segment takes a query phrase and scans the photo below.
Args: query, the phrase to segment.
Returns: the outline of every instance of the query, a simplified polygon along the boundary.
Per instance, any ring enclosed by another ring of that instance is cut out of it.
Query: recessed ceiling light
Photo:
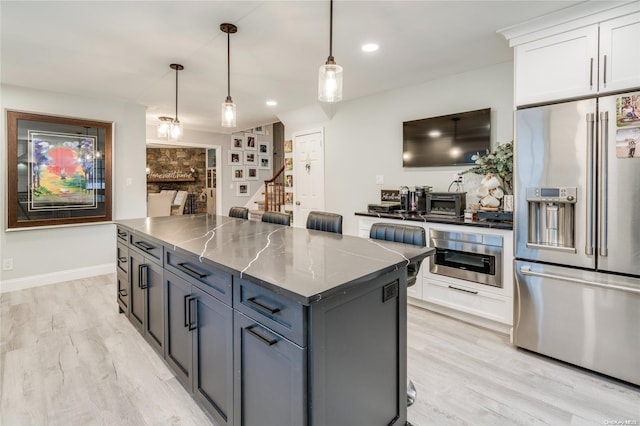
[[[267,106],[275,106],[277,105],[277,101],[273,100],[267,100],[266,103]]]
[[[373,52],[378,50],[379,49],[379,45],[374,43],[370,43],[362,45],[361,49],[365,52]]]

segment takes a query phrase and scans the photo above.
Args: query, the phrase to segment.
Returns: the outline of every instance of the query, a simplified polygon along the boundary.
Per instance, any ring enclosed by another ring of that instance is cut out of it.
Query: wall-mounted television
[[[477,153],[483,156],[490,149],[491,139],[491,108],[403,122],[403,167],[425,167],[462,165],[475,164],[471,157]]]

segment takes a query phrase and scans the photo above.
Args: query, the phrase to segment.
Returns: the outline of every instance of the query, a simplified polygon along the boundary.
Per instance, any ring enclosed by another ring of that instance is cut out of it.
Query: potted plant
[[[489,173],[500,178],[505,194],[513,194],[513,142],[509,142],[497,146],[493,152],[487,152],[483,157],[478,154],[471,156],[477,165],[460,173],[462,174],[473,173],[486,176]]]

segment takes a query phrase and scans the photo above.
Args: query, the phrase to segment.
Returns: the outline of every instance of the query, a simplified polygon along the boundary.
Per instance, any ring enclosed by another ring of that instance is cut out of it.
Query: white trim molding
[[[4,293],[53,284],[105,274],[111,274],[116,272],[116,262],[106,264],[93,266],[44,274],[26,277],[0,281],[0,293]]]

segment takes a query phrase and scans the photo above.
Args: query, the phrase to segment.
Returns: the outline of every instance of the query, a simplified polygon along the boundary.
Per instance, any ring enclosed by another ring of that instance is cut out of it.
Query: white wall
[[[144,166],[146,156],[145,139],[145,106],[120,102],[108,101],[2,85],[0,89],[0,101],[2,112],[0,122],[2,170],[3,196],[0,202],[0,219],[2,223],[2,233],[0,237],[0,258],[13,258],[14,270],[0,272],[0,279],[2,291],[28,287],[115,271],[115,227],[112,223],[14,231],[7,232],[7,182],[7,150],[6,109],[115,122],[113,148],[113,219],[120,219],[145,216],[146,180]]]
[[[446,191],[456,173],[469,167],[443,167],[406,169],[402,168],[402,122],[406,121],[491,107],[492,111],[492,146],[511,141],[513,137],[513,64],[509,62],[432,81],[419,85],[386,92],[335,105],[332,110],[333,116],[329,121],[321,108],[313,105],[278,116],[285,126],[286,139],[290,139],[292,133],[320,127],[325,129],[325,210],[343,214],[343,233],[357,236],[358,230],[358,217],[353,214],[358,211],[366,211],[367,204],[380,201],[380,189],[395,188],[400,186],[431,185],[434,191]],[[384,185],[375,185],[375,175],[384,175]],[[475,183],[465,182],[467,191],[475,190]],[[348,81],[345,77],[345,92],[348,92]]]

